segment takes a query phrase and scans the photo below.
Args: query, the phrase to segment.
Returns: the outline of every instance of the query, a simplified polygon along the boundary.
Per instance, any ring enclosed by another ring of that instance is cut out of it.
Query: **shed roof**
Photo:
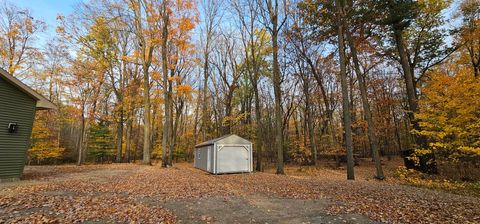
[[[30,96],[37,101],[36,105],[37,109],[57,109],[57,106],[51,102],[46,98],[13,76],[6,71],[1,68],[0,69],[0,78],[4,79],[9,83],[16,87],[21,91]]]
[[[230,135],[225,135],[221,137],[217,138],[207,141],[201,143],[196,145],[195,148],[211,145],[218,143],[229,144],[227,143],[234,144],[251,144],[251,142],[234,134],[228,134]]]

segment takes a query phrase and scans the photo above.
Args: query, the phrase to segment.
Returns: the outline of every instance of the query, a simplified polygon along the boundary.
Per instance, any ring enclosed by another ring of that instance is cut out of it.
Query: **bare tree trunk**
[[[279,28],[284,24],[279,24],[278,20],[279,14],[279,7],[278,0],[266,0],[264,9],[268,14],[268,18],[265,18],[271,26],[266,27],[270,30],[271,37],[273,60],[273,74],[274,104],[275,104],[274,108],[275,118],[274,123],[275,127],[275,146],[277,153],[277,167],[276,174],[284,174],[284,169],[283,130],[283,120],[282,103],[281,82],[280,65],[279,67],[278,55],[279,49],[278,42]]]
[[[273,32],[276,33],[272,36],[273,54],[273,80],[275,100],[275,120],[276,136],[275,140],[277,149],[277,169],[276,174],[284,174],[283,148],[283,132],[282,123],[283,119],[281,91],[280,71],[278,59],[278,32]],[[276,20],[274,18],[274,29],[277,29]]]
[[[308,130],[308,134],[309,138],[312,156],[312,163],[313,165],[317,165],[317,159],[318,161],[317,155],[318,149],[317,151],[317,146],[315,142],[315,135],[313,117],[311,105],[310,106],[311,102],[309,92],[309,80],[305,80],[304,83],[306,92],[303,94],[305,94],[306,124]]]
[[[194,128],[193,137],[194,141],[193,144],[195,145],[197,144],[198,136],[198,130],[199,116],[199,112],[201,100],[200,94],[198,94],[196,103],[195,108],[195,110],[194,115],[195,113],[194,120]]]
[[[143,148],[143,164],[151,165],[150,157],[151,141],[151,123],[152,117],[151,113],[150,90],[150,86],[149,69],[151,65],[153,52],[154,49],[153,46],[147,46],[147,42],[144,36],[144,30],[142,27],[142,1],[138,0],[133,8],[134,10],[135,33],[139,43],[141,50],[142,59],[143,81],[143,92],[144,124],[144,130],[143,137],[144,141]]]
[[[84,124],[86,123],[85,119],[84,110],[85,106],[82,106],[81,125],[80,132],[80,136],[78,144],[78,156],[77,165],[82,165],[84,158],[83,159],[84,147],[84,141],[86,125]]]
[[[255,102],[255,117],[257,126],[256,131],[256,138],[255,145],[257,149],[257,153],[256,170],[259,171],[263,171],[262,161],[263,153],[263,146],[262,123],[260,103],[258,88],[258,82],[257,78],[255,78],[255,82],[253,83]],[[258,77],[257,74],[254,74],[255,77]]]
[[[130,161],[131,143],[132,125],[132,121],[130,116],[127,121],[126,128],[126,139],[125,160],[128,164]]]
[[[327,119],[325,119],[325,125],[327,130],[330,134],[331,147],[335,148],[337,147],[336,134],[333,122],[333,110],[330,105],[330,101],[328,97],[322,74],[319,73],[321,72],[317,72],[317,69],[311,59],[307,57],[305,57],[306,61],[310,68],[317,82],[320,89],[322,95],[323,101],[325,107],[325,111]]]
[[[337,9],[336,15],[337,19],[337,24],[338,44],[339,48],[340,68],[340,77],[342,93],[343,117],[344,122],[345,138],[345,143],[347,151],[347,180],[354,180],[354,172],[353,149],[353,144],[351,124],[351,115],[349,99],[348,92],[349,92],[348,87],[346,69],[346,61],[344,40],[343,31],[344,33],[343,20],[343,11],[342,6],[339,0],[335,0],[336,9]]]
[[[412,71],[408,61],[408,57],[406,51],[406,47],[403,38],[401,29],[394,28],[394,34],[395,40],[401,63],[405,81],[407,94],[407,99],[409,107],[409,111],[408,114],[410,119],[415,127],[414,117],[414,113],[418,111],[417,110],[418,105],[414,81]]]
[[[257,61],[257,47],[259,43],[256,41],[260,38],[256,33],[256,20],[257,20],[259,11],[256,9],[255,0],[240,1],[232,1],[235,10],[237,11],[238,17],[241,23],[242,30],[244,29],[248,35],[245,36],[241,35],[244,46],[245,54],[245,62],[247,65],[247,70],[252,87],[253,94],[255,119],[256,127],[255,132],[256,162],[255,171],[263,171],[262,161],[263,153],[263,136],[262,131],[263,131],[261,107],[259,92],[259,81],[260,76],[259,67]],[[246,102],[246,111],[251,112],[251,102]],[[247,113],[247,123],[251,123],[251,118],[250,113]],[[245,8],[242,7],[242,3],[244,4]],[[251,98],[251,92],[249,94]]]
[[[172,166],[173,148],[173,137],[174,139],[173,132],[173,110],[173,106],[171,102],[170,105],[170,107],[168,123],[169,127],[168,134],[167,146],[168,150],[167,159],[167,166]],[[169,85],[169,89],[168,91],[170,92],[172,88],[172,85],[170,81]],[[170,101],[172,102],[172,97],[170,94]]]
[[[368,136],[376,169],[376,179],[382,180],[385,178],[383,173],[377,140],[375,133],[375,129],[373,121],[369,101],[368,103],[367,87],[364,78],[364,74],[361,73],[358,56],[357,55],[357,50],[355,44],[355,40],[348,29],[345,20],[342,20],[342,22],[345,27],[345,31],[351,52],[353,61],[354,63],[355,71],[359,85],[364,113],[368,126]]]
[[[230,88],[225,100],[226,101],[225,106],[225,117],[229,118],[228,119],[226,123],[227,124],[221,125],[223,126],[222,130],[222,134],[224,135],[232,133],[231,132],[231,128],[232,124],[231,120],[232,110],[232,103],[234,91],[234,88]]]
[[[144,66],[144,87],[143,91],[144,109],[144,135],[143,156],[143,163],[146,164],[150,165],[151,164],[150,159],[151,137],[150,131],[151,123],[151,116],[150,103],[149,88],[150,90],[149,77],[148,66]]]
[[[204,74],[202,98],[203,99],[202,106],[202,124],[201,128],[202,132],[202,141],[205,141],[207,137],[206,136],[207,127],[208,123],[207,108],[207,94],[208,84],[208,80],[209,74],[208,76],[209,64],[208,65],[209,54],[205,53],[204,73]],[[205,50],[208,51],[208,49]]]
[[[403,148],[402,147],[400,132],[400,122],[397,120],[393,105],[390,108],[393,119],[393,120],[395,127],[395,135],[398,147],[398,151],[399,151]]]
[[[182,113],[183,106],[183,102],[180,102],[180,103],[179,107],[175,107],[173,105],[171,106],[170,119],[170,136],[169,145],[168,164],[169,166],[173,166],[173,153],[175,149],[176,144],[178,124],[180,117]],[[173,111],[174,107],[176,110],[175,119],[173,117]],[[170,87],[170,93],[172,90],[170,85]]]
[[[402,28],[395,25],[393,25],[394,37],[397,48],[399,55],[405,81],[407,94],[407,99],[409,108],[408,112],[408,116],[413,127],[417,132],[421,132],[421,128],[419,122],[415,117],[415,113],[418,112],[418,98],[416,90],[416,85],[414,79],[413,69],[410,65],[408,60],[408,56],[406,50],[406,46],[402,34]],[[415,148],[425,148],[427,144],[427,139],[422,135],[414,135]],[[435,173],[437,172],[436,167],[434,153],[429,162],[430,163],[424,172],[430,172]],[[407,162],[407,160],[404,161]]]
[[[120,106],[120,115],[118,119],[117,126],[117,131],[116,152],[116,162],[119,163],[122,161],[122,149],[123,143],[124,121],[124,117],[123,106]],[[120,103],[123,104],[123,103],[124,102]]]
[[[169,147],[170,125],[170,120],[171,112],[170,105],[171,107],[170,88],[170,83],[168,79],[169,78],[168,69],[167,46],[168,36],[168,32],[169,14],[167,11],[166,0],[163,4],[163,18],[162,41],[161,49],[162,59],[163,84],[164,92],[164,96],[165,102],[164,115],[165,113],[164,121],[162,141],[162,167],[166,168],[168,164],[167,157],[167,148]]]
[[[409,109],[407,114],[414,129],[420,131],[421,129],[418,122],[415,118],[415,113],[418,112],[418,107],[417,94],[414,80],[414,76],[412,72],[413,71],[408,61],[408,57],[406,52],[406,48],[402,34],[402,30],[394,27],[394,35],[397,48],[399,55],[405,82],[406,86],[407,96],[407,100]],[[425,146],[426,142],[425,138],[421,136],[414,136],[415,144],[419,147]]]

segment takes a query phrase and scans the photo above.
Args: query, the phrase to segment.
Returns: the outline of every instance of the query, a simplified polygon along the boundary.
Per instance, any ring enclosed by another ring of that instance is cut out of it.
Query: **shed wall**
[[[195,167],[206,171],[210,171],[207,169],[209,168],[208,163],[209,159],[208,158],[209,153],[208,153],[210,146],[202,146],[204,147],[196,148],[195,151],[196,151],[195,158]]]
[[[32,128],[35,115],[36,105],[36,101],[29,96],[10,84],[0,77],[0,180],[3,179],[18,178],[22,175],[24,166]],[[7,129],[8,124],[13,122],[18,124],[18,129],[16,133],[9,133]]]

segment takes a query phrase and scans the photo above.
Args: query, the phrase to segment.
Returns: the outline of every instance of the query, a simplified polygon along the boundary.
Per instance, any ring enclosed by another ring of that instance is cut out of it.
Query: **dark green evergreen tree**
[[[105,161],[112,159],[115,154],[115,145],[113,136],[106,121],[101,121],[97,124],[94,124],[90,127],[89,132],[89,138],[88,149],[89,155],[94,158],[95,162],[99,162],[103,163]]]

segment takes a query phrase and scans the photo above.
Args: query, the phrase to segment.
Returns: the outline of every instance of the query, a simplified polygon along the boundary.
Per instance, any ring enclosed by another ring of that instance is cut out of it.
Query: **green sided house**
[[[14,77],[4,70],[0,68],[0,182],[10,180],[15,180],[20,178],[23,172],[30,140],[34,118],[37,110],[56,109],[56,106],[44,97]]]

